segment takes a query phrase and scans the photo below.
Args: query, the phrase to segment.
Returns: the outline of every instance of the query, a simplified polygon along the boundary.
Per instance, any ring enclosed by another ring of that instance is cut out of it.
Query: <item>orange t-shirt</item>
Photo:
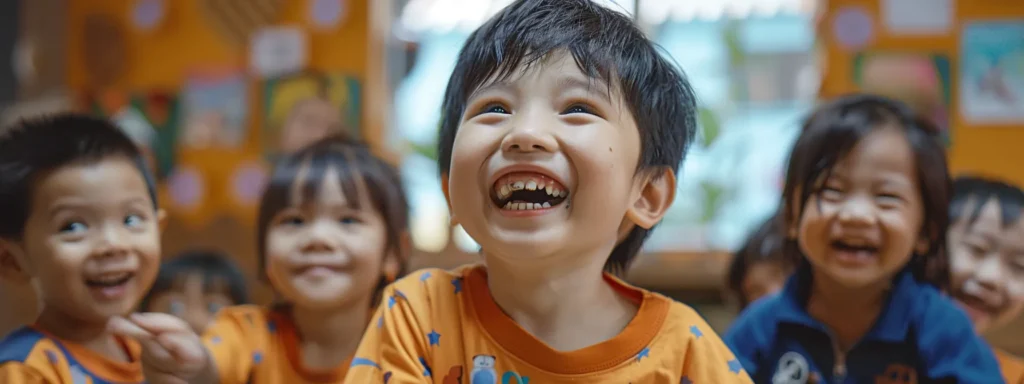
[[[575,351],[563,352],[553,349],[520,327],[495,304],[488,289],[486,269],[481,266],[469,266],[450,272],[433,268],[412,274],[388,287],[383,300],[355,355],[346,382],[354,384],[381,383],[486,383],[490,384],[563,383],[752,383],[732,353],[702,318],[691,308],[660,295],[633,287],[609,275],[604,280],[616,290],[639,304],[639,311],[626,328],[617,336],[602,343]]]
[[[121,362],[112,360],[79,344],[55,338],[33,326],[25,326],[7,335],[0,343],[0,384],[27,384],[56,383],[81,384],[145,383],[139,359],[142,348],[132,340],[119,339],[131,358],[132,362]]]
[[[315,371],[303,367],[299,351],[299,338],[293,323],[286,310],[249,305],[224,308],[219,312],[215,321],[204,333],[204,343],[210,352],[219,377],[219,383],[230,384],[279,384],[312,383],[334,384],[342,382],[350,364],[346,361],[331,371]]]
[[[999,349],[993,349],[1004,377],[1007,384],[1024,384],[1024,360]]]

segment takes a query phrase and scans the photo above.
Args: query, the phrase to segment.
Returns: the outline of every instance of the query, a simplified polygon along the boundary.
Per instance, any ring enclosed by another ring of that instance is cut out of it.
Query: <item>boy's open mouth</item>
[[[87,277],[85,280],[86,285],[96,294],[103,298],[112,299],[117,298],[124,294],[128,282],[134,277],[135,273],[130,271],[121,271],[117,272],[103,273]]]
[[[554,207],[566,201],[569,193],[566,187],[551,178],[538,173],[530,172],[513,172],[498,179],[493,186],[491,198],[495,204],[505,210],[538,210]]]
[[[834,240],[831,244],[832,248],[837,251],[841,258],[855,260],[864,260],[878,256],[879,247],[865,242],[845,240]]]

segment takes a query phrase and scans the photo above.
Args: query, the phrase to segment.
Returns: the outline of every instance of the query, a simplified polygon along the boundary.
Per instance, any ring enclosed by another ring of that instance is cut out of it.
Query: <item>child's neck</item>
[[[107,329],[107,324],[85,321],[52,308],[44,306],[36,322],[36,326],[47,333],[63,341],[75,343],[114,361],[129,362],[132,358],[125,349],[123,344],[111,333]]]
[[[344,306],[328,309],[312,309],[296,305],[292,307],[291,316],[297,331],[301,338],[301,356],[305,367],[316,370],[328,370],[333,369],[342,364],[354,354],[369,319],[370,303],[368,299],[365,303],[361,301],[350,306]]]
[[[811,316],[825,324],[833,332],[832,336],[843,351],[847,350],[866,335],[874,325],[881,313],[886,302],[890,286],[888,282],[867,287],[849,288],[830,280],[822,274],[815,273],[807,306],[807,310]]]
[[[525,330],[556,350],[569,351],[581,349],[610,339],[619,334],[634,317],[638,309],[637,304],[617,293],[603,278],[604,259],[599,257],[591,258],[594,262],[562,268],[551,267],[539,268],[535,265],[505,263],[495,257],[486,257],[488,268],[488,287],[496,304]]]

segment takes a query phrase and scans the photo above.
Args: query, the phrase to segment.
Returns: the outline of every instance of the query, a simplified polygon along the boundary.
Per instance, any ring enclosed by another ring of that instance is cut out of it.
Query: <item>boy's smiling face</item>
[[[23,237],[19,240],[4,240],[4,247],[15,257],[16,265],[5,263],[6,272],[15,272],[35,278],[46,311],[54,311],[64,317],[91,323],[104,323],[110,316],[128,314],[152,284],[156,274],[160,257],[160,227],[165,213],[154,209],[146,181],[133,163],[123,157],[112,157],[97,162],[69,165],[45,174],[35,183],[32,202]]]
[[[443,184],[456,221],[481,245],[484,252],[507,260],[544,259],[563,254],[597,253],[608,255],[617,242],[636,224],[648,228],[659,220],[672,200],[675,186],[672,170],[665,170],[654,177],[636,173],[641,147],[641,141],[637,125],[616,85],[609,86],[580,72],[572,56],[563,51],[556,51],[527,69],[517,69],[509,78],[487,82],[469,96],[454,143],[450,172]]]
[[[999,202],[993,199],[986,202],[968,201],[965,210],[969,211],[978,204],[983,204],[977,217],[972,224],[965,218],[951,224],[948,235],[952,284],[951,294],[971,318],[978,330],[983,331],[1011,320],[1016,317],[1024,306],[1024,219],[1008,224],[1002,222]]]

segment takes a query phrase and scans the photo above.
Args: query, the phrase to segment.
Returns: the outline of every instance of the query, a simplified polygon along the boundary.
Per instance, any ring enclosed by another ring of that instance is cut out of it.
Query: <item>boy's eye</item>
[[[186,310],[184,303],[177,300],[174,300],[169,303],[169,313],[176,316],[180,316],[184,314]]]
[[[84,223],[80,222],[69,222],[61,227],[60,232],[65,233],[76,233],[86,231],[87,227]]]
[[[304,221],[301,217],[297,216],[291,216],[281,219],[280,223],[283,225],[292,225],[294,226],[301,225],[305,222]]]
[[[353,216],[345,216],[340,219],[339,222],[343,224],[355,224],[362,223],[360,219]]]
[[[491,113],[504,114],[508,114],[510,113],[507,108],[499,104],[489,104],[482,109],[482,114]]]
[[[581,104],[574,104],[566,109],[562,114],[582,114],[580,113],[589,114],[596,114],[593,109],[585,105]]]
[[[124,225],[125,225],[129,227],[134,227],[139,226],[141,225],[143,221],[141,217],[137,215],[129,215],[124,218]]]

